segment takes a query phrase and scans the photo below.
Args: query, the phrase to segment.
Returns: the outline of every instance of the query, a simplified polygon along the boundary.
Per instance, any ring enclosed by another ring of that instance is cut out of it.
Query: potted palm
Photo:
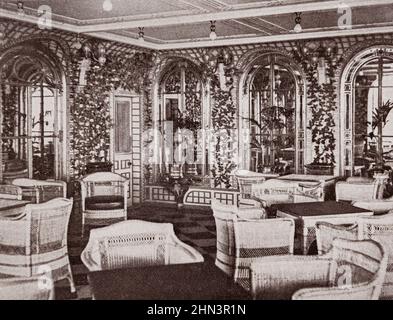
[[[393,102],[388,100],[377,108],[374,109],[372,117],[372,123],[368,122],[368,124],[371,124],[372,132],[368,133],[367,138],[371,139],[377,139],[377,147],[375,155],[376,161],[376,165],[370,170],[369,174],[372,176],[377,172],[383,172],[388,168],[384,165],[383,152],[383,143],[382,139],[383,135],[383,129],[386,125],[388,121],[387,118],[389,114],[393,108]]]
[[[268,163],[264,163],[264,167],[259,167],[257,170],[263,172],[265,168],[276,173],[277,168],[276,168],[278,160],[280,155],[280,151],[293,143],[293,137],[283,136],[281,133],[285,126],[285,120],[293,116],[294,108],[289,108],[273,106],[261,109],[260,121],[252,118],[243,118],[258,128],[262,139],[257,139],[257,136],[252,137],[251,143],[251,147],[259,149],[262,153],[264,147],[270,155]]]

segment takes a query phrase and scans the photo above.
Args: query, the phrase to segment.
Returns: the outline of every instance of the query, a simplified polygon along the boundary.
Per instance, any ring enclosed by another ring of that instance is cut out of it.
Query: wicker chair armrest
[[[345,287],[332,287],[310,288],[300,289],[292,296],[292,300],[376,300],[373,294],[374,289],[372,285],[368,284],[352,287],[347,286]]]
[[[239,208],[243,209],[246,208],[261,208],[262,206],[260,201],[256,198],[253,197],[249,199],[241,198],[239,201]]]
[[[393,209],[393,199],[375,199],[377,200],[359,201],[353,201],[352,204],[353,206],[361,208],[372,211],[375,213],[379,214],[386,213]]]
[[[99,251],[98,242],[97,242],[95,246],[91,245],[89,245],[85,248],[81,254],[81,259],[86,268],[90,271],[96,271],[101,270],[100,255]],[[94,253],[96,253],[96,258],[94,258]]]
[[[265,299],[290,299],[295,292],[301,288],[326,286],[330,285],[330,276],[332,260],[318,256],[299,256],[285,255],[279,256],[266,257],[257,262],[253,262],[250,267],[251,271],[251,291],[254,299],[262,298]]]

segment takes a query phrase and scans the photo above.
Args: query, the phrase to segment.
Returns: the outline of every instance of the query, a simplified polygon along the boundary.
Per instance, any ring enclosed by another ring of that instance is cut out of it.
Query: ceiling
[[[315,1],[311,0],[117,0],[24,0],[25,15],[16,15],[16,1],[0,0],[0,16],[36,23],[39,18],[39,10],[51,10],[53,27],[70,31],[87,34],[109,40],[113,40],[158,50],[267,42],[346,35],[393,32],[393,0],[345,0],[346,10],[350,8],[352,15],[351,28],[338,27],[340,17],[339,8],[343,8],[342,1],[330,0]],[[301,24],[303,29],[301,33],[295,33],[293,29],[295,22],[295,12],[301,12]],[[218,36],[216,40],[209,40],[210,21],[216,21],[216,32]],[[144,27],[144,41],[138,41],[139,27]]]

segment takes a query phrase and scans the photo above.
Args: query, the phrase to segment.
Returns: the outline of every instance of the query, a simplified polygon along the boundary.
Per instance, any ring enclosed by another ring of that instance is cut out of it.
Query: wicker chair
[[[39,275],[41,276],[27,277],[29,278],[21,277],[16,277],[4,279],[0,279],[0,300],[54,300],[54,288],[52,280],[50,275]]]
[[[254,299],[303,299],[307,298],[340,299],[350,298],[378,300],[386,270],[387,258],[382,245],[372,240],[355,241],[340,239],[334,239],[332,251],[322,256],[290,256],[268,257],[251,265],[251,286]]]
[[[250,291],[250,267],[252,263],[268,256],[288,254],[292,255],[294,251],[294,245],[295,223],[293,219],[284,218],[251,220],[247,220],[243,218],[239,218],[235,215],[233,218],[235,241],[235,267],[234,280],[244,288]]]
[[[239,187],[240,193],[240,201],[248,200],[248,204],[249,203],[256,207],[261,207],[261,203],[255,198],[251,194],[251,188],[252,184],[256,184],[263,183],[266,179],[265,175],[247,170],[239,169],[234,172],[234,176],[235,176]]]
[[[267,217],[264,209],[260,208],[239,208],[235,206],[223,204],[216,200],[212,200],[211,207],[215,221],[216,227],[216,249],[217,247],[215,265],[233,278],[235,270],[235,242],[234,237],[233,216],[236,215],[245,219],[263,219]]]
[[[169,223],[156,223],[137,220],[130,220],[117,223],[103,228],[95,229],[91,230],[89,241],[81,256],[82,261],[89,271],[108,270],[118,268],[135,267],[139,266],[158,265],[190,263],[204,262],[203,256],[196,250],[190,246],[180,241],[176,236],[173,229],[173,225]]]
[[[388,257],[386,275],[383,286],[381,297],[393,297],[393,212],[382,216],[364,217],[360,218],[357,225],[354,225],[349,228],[342,226],[332,225],[328,223],[318,223],[316,228],[318,250],[320,254],[324,254],[331,246],[334,238],[353,239],[365,240],[370,239],[377,241],[383,245]]]
[[[75,293],[75,286],[73,280],[68,254],[67,243],[67,233],[68,225],[73,203],[72,199],[57,198],[49,201],[43,204],[30,204],[26,205],[23,213],[17,217],[0,219],[0,273],[9,276],[15,276],[30,277],[47,272],[49,267],[52,274],[53,280],[56,281],[66,278],[70,283],[71,291]]]
[[[66,182],[58,180],[40,180],[24,178],[17,178],[12,181],[12,185],[20,187],[22,190],[22,199],[30,201],[33,203],[41,203],[46,202],[52,199],[59,198],[67,198],[67,186]]]
[[[85,225],[108,225],[112,223],[127,220],[127,208],[128,188],[129,180],[123,176],[110,172],[96,172],[86,176],[80,181],[81,187],[82,228],[82,236],[83,238]]]
[[[375,200],[378,196],[383,185],[381,185],[377,179],[358,177],[350,177],[345,181],[338,181],[335,187],[336,201],[354,201],[361,200],[359,201],[370,200]]]
[[[22,200],[22,189],[19,187],[11,185],[0,185],[0,198],[5,199],[9,199]]]

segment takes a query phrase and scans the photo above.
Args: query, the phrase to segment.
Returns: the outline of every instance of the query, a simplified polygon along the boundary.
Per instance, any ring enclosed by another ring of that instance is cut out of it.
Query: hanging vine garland
[[[311,62],[300,53],[300,50],[304,50],[307,44],[298,44],[294,53],[296,59],[302,66],[306,73],[306,79],[308,84],[307,89],[308,107],[311,112],[311,119],[309,120],[308,127],[311,131],[311,138],[314,148],[313,161],[310,165],[324,165],[333,166],[336,162],[334,153],[336,146],[336,140],[334,132],[335,124],[334,115],[337,109],[336,100],[336,85],[335,72],[337,68],[337,63],[334,54],[323,55],[326,67],[325,74],[326,80],[320,84],[319,78],[317,61]]]
[[[227,62],[225,73],[225,86],[219,81],[224,79],[224,77],[220,77],[218,68],[211,68],[208,70],[211,81],[210,86],[213,103],[211,116],[212,120],[214,140],[213,143],[214,147],[213,152],[214,158],[214,162],[211,170],[214,181],[214,187],[219,187],[223,185],[226,189],[231,187],[231,173],[236,166],[234,160],[235,146],[232,130],[236,128],[235,116],[236,118],[236,107],[234,103],[232,95],[233,85],[233,78],[234,68]]]

